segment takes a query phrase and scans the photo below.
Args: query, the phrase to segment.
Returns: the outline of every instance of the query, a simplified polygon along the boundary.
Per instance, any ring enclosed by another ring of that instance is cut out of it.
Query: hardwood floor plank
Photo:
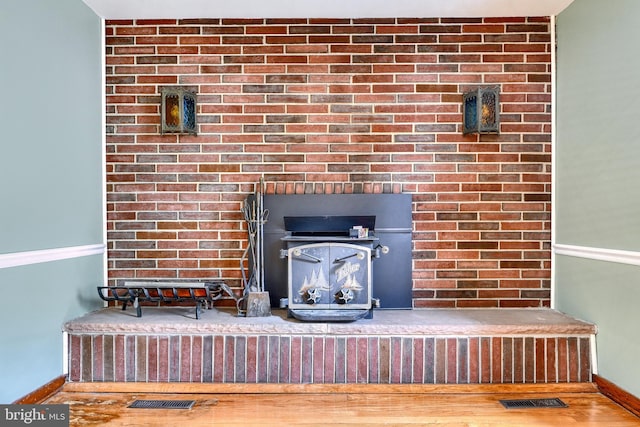
[[[167,426],[176,425],[197,427],[214,425],[235,426],[376,426],[383,425],[406,426],[535,426],[606,426],[619,427],[640,426],[640,419],[596,391],[564,392],[557,390],[542,391],[543,387],[532,387],[529,391],[519,393],[509,388],[490,393],[486,387],[467,386],[465,390],[459,387],[430,392],[388,391],[367,392],[368,387],[349,387],[350,391],[346,391],[292,392],[283,387],[281,392],[239,392],[206,393],[185,391],[188,387],[177,385],[178,393],[171,393],[166,386],[161,393],[145,391],[111,392],[70,391],[66,388],[48,399],[47,403],[66,403],[70,405],[71,426]],[[500,399],[549,398],[558,397],[568,404],[568,408],[506,409],[500,403]],[[133,409],[126,407],[138,399],[196,400],[193,408],[188,410],[158,409]]]

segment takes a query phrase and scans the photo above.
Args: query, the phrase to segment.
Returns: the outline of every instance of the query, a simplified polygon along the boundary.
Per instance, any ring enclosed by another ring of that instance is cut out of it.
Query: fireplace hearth
[[[117,306],[90,313],[66,323],[63,330],[69,335],[68,382],[142,382],[146,383],[189,382],[194,383],[367,384],[461,384],[574,383],[591,381],[592,356],[591,352],[596,326],[548,309],[452,309],[376,310],[373,319],[353,322],[312,322],[290,321],[285,310],[275,309],[270,317],[243,317],[230,307],[204,310],[200,321],[193,318],[191,307],[149,307],[142,318],[124,314]],[[387,259],[383,255],[374,265]]]

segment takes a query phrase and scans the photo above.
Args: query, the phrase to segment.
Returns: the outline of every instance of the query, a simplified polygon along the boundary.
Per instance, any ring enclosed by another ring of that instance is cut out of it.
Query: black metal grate
[[[564,408],[569,407],[561,399],[557,398],[548,398],[546,399],[529,399],[507,400],[500,400],[500,403],[507,409],[534,408]]]
[[[128,408],[149,409],[190,409],[196,402],[192,400],[135,400]]]

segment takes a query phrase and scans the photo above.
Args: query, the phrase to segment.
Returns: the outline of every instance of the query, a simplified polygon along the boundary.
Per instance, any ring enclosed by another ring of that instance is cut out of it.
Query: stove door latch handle
[[[305,257],[312,261],[317,263],[321,263],[323,261],[322,259],[302,251],[299,249],[294,249],[292,252],[294,256],[299,258],[301,257]]]
[[[363,252],[357,252],[340,258],[336,258],[333,262],[334,263],[339,263],[343,262],[348,259],[353,257],[357,257],[360,260],[364,259],[365,256]]]

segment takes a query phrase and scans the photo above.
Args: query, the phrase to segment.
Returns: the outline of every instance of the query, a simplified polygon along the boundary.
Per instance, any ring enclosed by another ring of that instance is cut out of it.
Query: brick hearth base
[[[595,326],[547,309],[377,310],[373,318],[350,323],[306,323],[286,318],[284,311],[276,311],[268,318],[238,318],[233,311],[214,309],[205,311],[200,320],[196,320],[192,309],[181,307],[144,308],[142,318],[136,318],[134,310],[104,309],[67,323],[65,329],[69,336],[69,382],[205,382],[228,383],[419,383],[430,384],[591,382],[592,361],[590,340],[596,331]]]

